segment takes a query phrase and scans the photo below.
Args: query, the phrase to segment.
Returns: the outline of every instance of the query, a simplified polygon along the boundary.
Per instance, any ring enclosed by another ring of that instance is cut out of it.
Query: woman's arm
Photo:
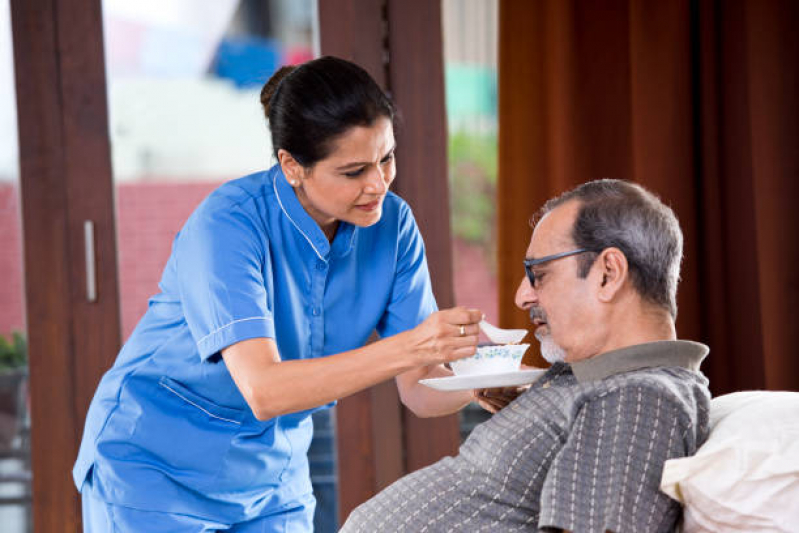
[[[256,417],[261,420],[318,406],[342,398],[390,378],[423,367],[437,366],[475,353],[478,335],[477,323],[482,317],[480,311],[456,308],[434,313],[416,328],[350,351],[325,357],[301,360],[282,361],[273,338],[258,338],[241,341],[222,350],[222,356],[233,379]],[[424,401],[424,397],[411,393],[413,406]],[[453,412],[458,409],[453,403],[439,413]],[[465,336],[460,336],[460,325],[465,325]]]
[[[395,377],[403,404],[420,417],[430,417],[447,415],[459,411],[467,404],[473,401],[492,414],[496,413],[505,407],[531,386],[529,385],[447,392],[438,391],[418,383],[422,379],[452,376],[453,372],[441,365],[414,369]],[[522,365],[523,370],[534,368]]]
[[[396,382],[402,403],[412,411],[416,416],[424,418],[447,415],[458,411],[475,398],[472,390],[446,392],[436,390],[419,383],[420,379],[436,378],[450,376],[454,373],[440,364],[432,366],[412,369],[396,377]]]

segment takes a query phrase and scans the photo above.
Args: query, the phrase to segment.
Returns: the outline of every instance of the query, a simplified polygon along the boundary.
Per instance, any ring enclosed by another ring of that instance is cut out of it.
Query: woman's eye
[[[362,166],[362,168],[344,173],[345,176],[352,177],[357,177],[359,176],[363,173],[364,169]]]
[[[392,153],[388,155],[383,159],[381,160],[381,164],[385,164],[391,162],[394,158],[394,153]]]

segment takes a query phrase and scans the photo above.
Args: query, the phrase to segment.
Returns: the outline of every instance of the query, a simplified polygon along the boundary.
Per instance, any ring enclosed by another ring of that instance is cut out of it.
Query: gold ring
[[[459,331],[461,337],[465,336],[465,326],[460,324]]]

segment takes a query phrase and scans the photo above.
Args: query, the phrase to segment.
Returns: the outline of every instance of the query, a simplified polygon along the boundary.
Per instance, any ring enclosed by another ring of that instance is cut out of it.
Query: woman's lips
[[[380,204],[380,200],[378,199],[366,204],[358,205],[354,206],[357,208],[364,211],[372,211],[376,210],[379,206]]]

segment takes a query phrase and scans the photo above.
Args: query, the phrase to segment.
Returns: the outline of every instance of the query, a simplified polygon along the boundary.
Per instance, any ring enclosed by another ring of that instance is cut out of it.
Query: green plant
[[[20,368],[25,366],[27,362],[27,343],[22,333],[16,331],[11,334],[11,341],[7,340],[5,336],[0,335],[0,371]]]
[[[448,156],[451,191],[453,230],[455,236],[473,244],[478,244],[487,249],[491,247],[495,213],[495,194],[497,175],[497,139],[495,134],[477,134],[460,131],[450,134]]]

